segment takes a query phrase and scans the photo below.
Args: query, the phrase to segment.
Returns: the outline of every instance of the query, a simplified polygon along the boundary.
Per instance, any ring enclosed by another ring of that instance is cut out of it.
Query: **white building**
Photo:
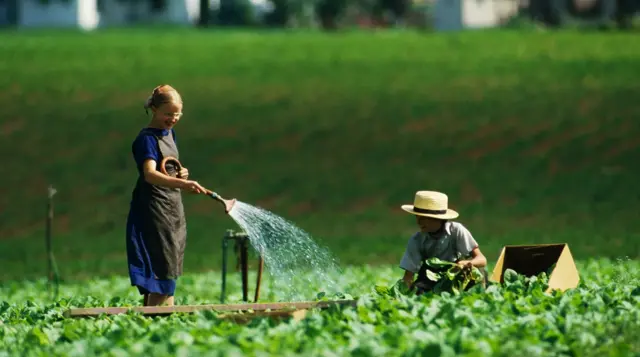
[[[0,24],[14,23],[19,27],[74,27],[89,30],[99,27],[114,26],[136,23],[163,23],[179,25],[192,25],[198,21],[200,15],[199,0],[164,0],[166,7],[159,9],[153,9],[152,1],[142,0],[135,1],[117,0],[51,0],[46,4],[42,4],[40,0],[0,0]]]
[[[434,28],[438,31],[452,31],[468,29],[490,28],[499,26],[507,19],[518,13],[521,1],[515,0],[436,0],[434,6]]]
[[[198,22],[200,15],[200,0],[49,0],[44,5],[41,0],[0,0],[0,24],[13,24],[23,28],[52,27],[72,27],[89,30],[100,27],[119,26],[141,23],[159,23],[191,26]],[[441,31],[498,26],[503,20],[517,13],[519,0],[426,0],[434,5],[433,14],[435,30]],[[270,4],[265,0],[249,0],[257,14],[261,14],[268,10]],[[219,8],[219,0],[209,0],[211,10]],[[164,3],[167,5],[154,10],[153,3]]]

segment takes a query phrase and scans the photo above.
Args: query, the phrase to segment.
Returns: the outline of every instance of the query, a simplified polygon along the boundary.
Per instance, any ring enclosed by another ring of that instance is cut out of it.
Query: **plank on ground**
[[[337,300],[333,301],[318,301],[296,302],[268,303],[219,304],[201,305],[150,306],[122,307],[79,308],[72,308],[64,312],[65,317],[83,317],[98,316],[102,314],[113,315],[126,313],[130,311],[139,312],[145,315],[167,315],[175,313],[192,313],[205,310],[222,311],[245,311],[250,310],[257,311],[276,310],[280,311],[287,310],[297,310],[315,308],[321,309],[336,305],[345,305],[356,306],[356,300]]]
[[[218,316],[221,319],[229,320],[235,323],[240,324],[245,324],[249,322],[253,319],[259,317],[267,317],[278,321],[290,318],[295,321],[299,321],[305,318],[308,311],[307,309],[297,309],[299,310],[285,311],[258,311],[254,312],[240,313],[222,314]]]

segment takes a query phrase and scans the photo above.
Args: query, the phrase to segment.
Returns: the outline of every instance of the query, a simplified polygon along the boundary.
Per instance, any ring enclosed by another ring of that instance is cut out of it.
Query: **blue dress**
[[[142,166],[144,161],[149,158],[155,160],[159,165],[162,159],[167,156],[179,158],[174,130],[166,130],[151,128],[143,128],[132,144],[132,152],[139,174],[131,199],[126,231],[126,243],[129,274],[132,286],[136,286],[141,294],[154,293],[173,296],[176,288],[176,280],[182,273],[182,267],[186,237],[186,224],[180,190],[152,185],[145,181]],[[167,164],[166,169],[171,176],[177,176],[177,168]]]

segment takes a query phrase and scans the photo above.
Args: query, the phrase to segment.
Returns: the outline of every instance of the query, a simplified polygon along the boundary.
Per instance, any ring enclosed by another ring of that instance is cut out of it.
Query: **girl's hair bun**
[[[171,86],[167,84],[163,84],[158,86],[154,88],[152,93],[147,99],[144,105],[145,110],[148,114],[148,109],[155,106],[156,107],[164,103],[175,102],[182,103],[182,99],[179,93]]]

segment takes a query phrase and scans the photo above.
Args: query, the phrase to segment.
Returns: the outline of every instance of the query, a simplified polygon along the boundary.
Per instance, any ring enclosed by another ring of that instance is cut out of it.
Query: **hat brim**
[[[458,217],[459,217],[459,215],[457,211],[451,209],[447,209],[447,212],[443,214],[431,214],[425,213],[415,212],[414,207],[413,205],[402,205],[401,208],[405,211],[409,213],[414,215],[434,218],[439,219],[454,219]]]

